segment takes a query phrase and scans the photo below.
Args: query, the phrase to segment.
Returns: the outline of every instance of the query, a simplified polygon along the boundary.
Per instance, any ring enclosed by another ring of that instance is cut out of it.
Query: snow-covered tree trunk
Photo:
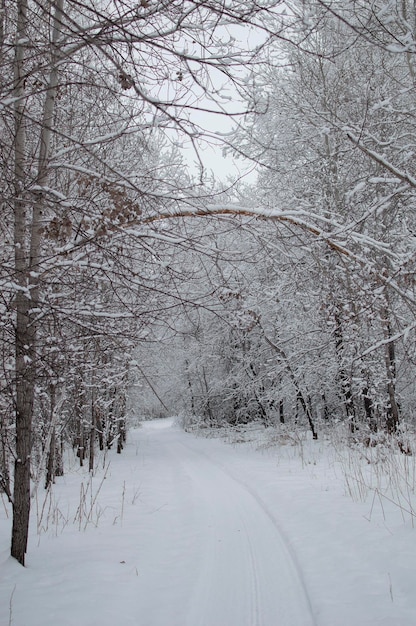
[[[18,12],[16,33],[14,70],[15,126],[15,177],[14,232],[16,281],[18,286],[16,296],[16,337],[15,342],[16,356],[15,365],[16,395],[16,450],[13,501],[13,520],[11,554],[24,566],[27,547],[30,510],[30,464],[32,437],[32,426],[37,364],[36,339],[39,293],[39,263],[42,240],[42,220],[44,205],[44,187],[48,176],[48,165],[57,82],[57,48],[62,19],[62,0],[56,2],[52,36],[51,68],[43,108],[43,117],[39,137],[39,155],[35,191],[28,189],[28,168],[26,148],[25,110],[26,106],[25,90],[28,34],[27,0],[19,0],[17,6]]]
[[[28,536],[30,505],[30,474],[31,426],[34,398],[35,373],[34,334],[34,327],[30,325],[29,314],[31,303],[29,288],[29,278],[26,249],[27,244],[26,231],[27,209],[27,199],[25,192],[26,177],[25,172],[26,139],[24,114],[25,104],[25,66],[27,27],[27,0],[19,0],[17,7],[18,12],[16,34],[14,70],[15,126],[15,159],[14,184],[15,190],[14,223],[15,266],[17,287],[16,300],[15,376],[16,384],[16,440],[13,501],[13,519],[11,553],[20,563],[24,565]]]

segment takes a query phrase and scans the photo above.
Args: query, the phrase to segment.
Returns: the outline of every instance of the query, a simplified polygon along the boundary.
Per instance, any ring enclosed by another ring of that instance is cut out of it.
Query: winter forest
[[[65,475],[67,455],[92,473],[101,455],[110,449],[123,455],[129,428],[139,420],[180,415],[185,430],[239,430],[257,425],[272,433],[303,433],[312,443],[333,437],[370,455],[379,445],[399,469],[415,455],[416,359],[416,4],[409,0],[11,0],[0,0],[1,323],[0,478],[1,506],[11,513],[11,555],[23,566],[28,552],[29,519],[35,491],[50,491],[56,478]]]

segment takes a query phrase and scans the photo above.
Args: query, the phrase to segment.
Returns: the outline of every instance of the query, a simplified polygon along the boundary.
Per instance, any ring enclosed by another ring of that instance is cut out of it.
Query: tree
[[[313,289],[306,290],[311,301],[317,291],[321,299],[322,326],[332,331],[332,351],[321,356],[328,360],[334,356],[337,372],[334,380],[348,420],[354,431],[357,419],[367,421],[372,430],[377,424],[391,432],[397,431],[400,415],[398,388],[409,386],[407,375],[398,381],[398,338],[414,325],[415,303],[402,277],[412,249],[413,197],[412,183],[402,170],[402,161],[409,158],[404,138],[413,135],[412,63],[404,49],[392,49],[392,40],[403,41],[404,33],[410,34],[408,19],[414,10],[405,3],[394,3],[383,11],[373,3],[360,14],[356,3],[295,3],[291,7],[303,26],[293,34],[292,45],[278,46],[273,58],[279,58],[283,69],[267,65],[255,79],[255,94],[264,101],[265,114],[239,131],[240,152],[252,155],[266,166],[259,179],[259,204],[277,214],[276,205],[286,209],[288,224],[299,226],[292,233],[292,246],[304,245],[310,252],[309,263],[316,268]],[[315,235],[333,243],[341,232],[349,254],[336,245],[322,246]],[[293,264],[297,263],[297,254],[292,254]]]
[[[15,328],[15,355],[6,355],[14,361],[14,398],[16,418],[16,435],[13,507],[12,555],[23,565],[26,552],[30,505],[30,461],[39,369],[55,346],[39,347],[52,316],[62,316],[59,326],[64,329],[68,319],[84,318],[81,326],[90,326],[83,311],[69,311],[57,285],[67,269],[101,266],[100,273],[108,272],[100,257],[104,246],[106,259],[111,258],[109,239],[118,240],[141,225],[145,216],[196,194],[183,184],[183,176],[164,174],[163,158],[148,157],[147,147],[152,135],[174,144],[186,137],[195,145],[202,131],[192,119],[192,111],[204,110],[215,115],[224,113],[227,99],[222,96],[221,82],[230,81],[236,93],[246,85],[238,68],[255,62],[256,52],[225,36],[228,26],[236,23],[264,28],[265,20],[272,20],[275,1],[258,6],[256,2],[225,4],[216,0],[199,3],[189,2],[135,3],[127,1],[98,5],[89,2],[82,7],[71,0],[51,0],[45,4],[32,0],[15,0],[1,15],[1,60],[3,76],[7,77],[1,87],[0,102],[5,114],[1,123],[5,146],[14,159],[2,161],[2,175],[8,186],[5,203],[14,217],[13,239],[4,248],[6,267],[4,281],[13,298],[11,321]],[[54,405],[55,384],[48,389],[50,407]],[[112,285],[119,276],[117,268],[111,277]],[[81,378],[92,376],[87,367]]]

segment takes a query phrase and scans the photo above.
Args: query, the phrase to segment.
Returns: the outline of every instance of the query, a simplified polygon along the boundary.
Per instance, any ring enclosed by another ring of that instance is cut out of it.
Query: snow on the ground
[[[313,442],[299,457],[299,449],[289,445],[257,449],[249,445],[231,445],[217,439],[198,438],[181,430],[172,420],[155,420],[131,432],[123,455],[110,452],[92,479],[85,470],[74,469],[58,480],[51,495],[39,494],[33,510],[27,568],[23,568],[8,556],[11,519],[9,506],[0,502],[0,626],[337,626],[414,626],[416,622],[416,532],[407,518],[400,515],[398,507],[388,501],[356,502],[346,495],[346,484],[338,462],[320,442]]]

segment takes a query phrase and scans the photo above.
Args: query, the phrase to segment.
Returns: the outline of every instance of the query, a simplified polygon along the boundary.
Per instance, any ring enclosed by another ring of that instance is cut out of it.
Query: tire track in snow
[[[258,571],[255,555],[249,533],[243,518],[241,518],[242,524],[243,525],[249,552],[250,562],[251,566],[250,571],[252,575],[252,590],[253,592],[251,597],[252,605],[252,617],[251,621],[254,626],[263,626],[263,621],[261,618],[261,612],[259,599],[260,595],[259,588],[260,590]]]
[[[250,626],[292,626],[297,623],[301,626],[317,626],[312,604],[302,572],[295,552],[282,528],[265,503],[255,491],[243,480],[236,476],[226,467],[211,456],[189,444],[189,440],[185,443],[182,438],[186,435],[180,431],[176,431],[179,435],[176,442],[195,456],[191,463],[196,469],[203,458],[208,465],[205,469],[209,475],[209,467],[214,467],[234,485],[229,494],[231,499],[235,501],[235,505],[238,510],[238,517],[244,529],[246,548],[250,565],[250,578],[251,592],[250,605],[252,616]],[[295,588],[303,598],[298,598],[300,605],[303,599],[304,612],[303,616],[291,616],[290,620],[299,619],[298,622],[289,621],[269,622],[270,606],[268,615],[263,615],[262,606],[264,601],[270,601],[270,594],[266,593],[265,588],[273,582],[263,575],[263,586],[259,572],[265,567],[256,555],[257,550],[252,541],[250,527],[256,532],[256,524],[261,520],[258,516],[258,509],[273,527],[275,532],[274,543],[269,550],[278,549],[283,556],[283,562],[291,579],[293,589],[288,588],[288,593]],[[239,502],[241,498],[241,491],[257,505],[254,511],[254,520],[249,524],[250,518],[248,514],[253,507],[249,506],[243,507]],[[185,456],[184,467],[189,462],[189,458]],[[227,481],[222,481],[224,487]],[[198,478],[193,478],[197,482]],[[238,484],[238,489],[234,488]]]
[[[192,626],[263,626],[271,626],[271,622],[264,624],[261,618],[258,575],[255,554],[251,541],[239,495],[234,493],[235,489],[218,489],[218,480],[212,480],[212,464],[203,457],[201,464],[201,456],[182,442],[175,441],[176,446],[169,446],[169,454],[178,474],[187,477],[193,484],[194,495],[198,494],[198,507],[200,511],[200,525],[202,529],[202,555],[200,555],[200,574],[191,597],[187,625]],[[173,451],[179,447],[187,449],[185,455]],[[232,510],[231,524],[229,515]],[[238,610],[241,614],[237,620]]]
[[[217,461],[212,459],[206,453],[201,453],[209,460],[233,480],[245,489],[257,503],[275,527],[294,566],[306,600],[309,608],[310,613],[314,626],[318,626],[313,609],[312,603],[302,571],[295,551],[293,548],[287,535],[262,498],[244,481],[237,477],[227,468]]]

